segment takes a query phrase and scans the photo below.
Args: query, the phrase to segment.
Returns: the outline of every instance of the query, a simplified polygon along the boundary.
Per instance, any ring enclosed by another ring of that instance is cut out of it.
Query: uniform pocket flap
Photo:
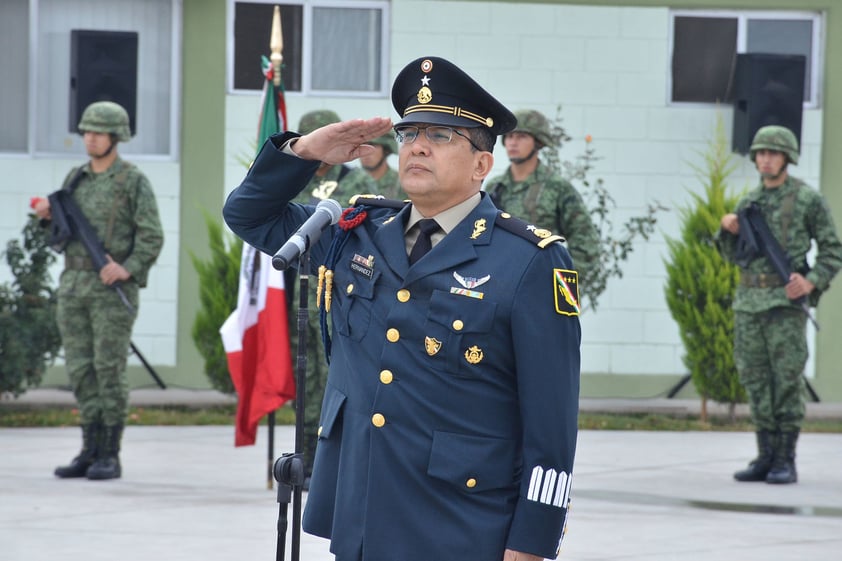
[[[434,435],[428,470],[428,475],[447,481],[467,492],[476,492],[507,487],[514,485],[514,475],[513,471],[515,448],[511,440],[460,434],[437,431]]]
[[[332,429],[340,415],[346,396],[331,386],[327,386],[322,407],[321,420],[318,438],[325,439],[329,438]]]
[[[496,308],[496,303],[485,300],[465,297],[436,290],[431,297],[428,318],[433,321],[452,330],[466,333],[473,332],[486,332],[492,329]]]

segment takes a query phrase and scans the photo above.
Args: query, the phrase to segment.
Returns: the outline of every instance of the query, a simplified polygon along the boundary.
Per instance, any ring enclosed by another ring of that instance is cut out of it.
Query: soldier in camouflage
[[[779,126],[766,126],[757,131],[750,149],[750,156],[760,174],[761,184],[741,199],[735,212],[722,217],[718,243],[724,256],[740,265],[740,281],[734,300],[735,361],[741,381],[748,394],[752,418],[756,428],[758,455],[747,468],[734,474],[736,481],[764,481],[768,483],[783,484],[796,482],[795,447],[805,412],[803,372],[808,356],[805,312],[792,301],[806,296],[814,306],[842,265],[842,248],[829,210],[822,196],[803,182],[788,174],[788,164],[798,164],[799,151],[796,137],[789,129]],[[786,284],[782,281],[767,258],[761,254],[744,259],[740,254],[740,224],[736,213],[757,202],[772,233],[785,251],[794,270]],[[811,247],[811,240],[815,240],[817,247],[813,267],[808,266],[807,255]]]
[[[514,112],[518,123],[514,130],[504,135],[501,140],[511,163],[505,173],[486,181],[486,188],[497,207],[523,219],[534,225],[553,230],[566,238],[568,249],[580,279],[587,278],[588,272],[598,266],[600,247],[599,235],[581,196],[571,184],[548,168],[539,158],[539,152],[542,148],[559,149],[558,144],[551,135],[549,122],[543,114],[535,110],[522,110]],[[580,295],[587,290],[587,286],[579,286]]]
[[[307,367],[305,383],[302,454],[306,479],[304,487],[308,488],[313,465],[322,402],[328,371],[322,343],[318,309],[316,305],[317,282],[310,282],[309,317],[307,339]],[[343,207],[349,206],[351,197],[358,194],[378,194],[375,182],[364,170],[343,165],[331,165],[323,163],[307,185],[294,201],[305,204],[316,204],[320,201],[329,198],[337,200]],[[303,135],[330,124],[340,122],[339,116],[331,110],[316,110],[304,114],[300,119],[298,131]],[[296,314],[289,313],[292,357],[297,356],[297,333]],[[295,269],[287,269],[284,281],[287,287],[294,287],[297,279]],[[292,295],[295,288],[290,288],[287,293]]]
[[[360,158],[361,165],[368,173],[376,183],[378,194],[390,199],[404,200],[409,198],[400,186],[398,172],[390,167],[387,160],[390,154],[397,154],[397,144],[393,133],[388,133],[369,142],[375,149],[371,152],[366,154]]]
[[[59,280],[57,322],[61,333],[68,376],[79,406],[83,440],[81,452],[68,465],[55,468],[55,475],[60,478],[86,477],[93,480],[121,478],[121,466],[118,454],[128,407],[128,385],[125,372],[133,324],[136,318],[139,289],[146,286],[149,271],[161,251],[163,234],[155,197],[148,179],[137,167],[121,159],[116,145],[131,138],[128,113],[117,103],[102,101],[93,103],[84,110],[78,128],[91,161],[67,174],[62,188],[68,188],[78,171],[80,175],[72,196],[105,246],[110,262],[97,273],[83,245],[73,238],[65,248],[65,266]],[[49,200],[40,199],[33,209],[44,220],[51,219]],[[135,311],[129,311],[111,285],[119,282]]]

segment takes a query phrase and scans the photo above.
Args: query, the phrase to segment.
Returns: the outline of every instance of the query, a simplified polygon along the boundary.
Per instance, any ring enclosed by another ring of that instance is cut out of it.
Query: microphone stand
[[[303,424],[305,397],[305,380],[307,364],[307,337],[309,317],[308,303],[309,291],[309,248],[301,253],[299,263],[299,303],[297,317],[298,341],[296,363],[296,389],[295,410],[296,414],[295,427],[294,453],[284,453],[274,464],[274,477],[278,481],[277,500],[279,504],[278,533],[276,551],[276,561],[283,561],[285,557],[286,533],[288,524],[287,513],[291,499],[293,504],[293,526],[291,542],[291,561],[299,561],[300,555],[301,514],[302,488],[304,480],[304,468],[302,456]]]

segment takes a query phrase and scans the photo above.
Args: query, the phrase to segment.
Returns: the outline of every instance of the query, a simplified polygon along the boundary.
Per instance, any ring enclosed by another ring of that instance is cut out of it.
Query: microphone
[[[317,204],[315,211],[293,235],[275,254],[272,258],[272,265],[277,270],[286,270],[294,260],[299,258],[306,251],[320,238],[322,232],[329,226],[338,222],[342,212],[342,207],[338,202],[332,199],[324,199]]]

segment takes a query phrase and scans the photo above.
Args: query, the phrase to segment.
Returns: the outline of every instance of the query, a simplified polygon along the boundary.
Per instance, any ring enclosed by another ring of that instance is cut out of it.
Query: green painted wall
[[[204,219],[204,212],[221,220],[222,196],[224,192],[224,133],[226,78],[226,4],[224,0],[184,0],[183,7],[182,99],[181,148],[181,206],[180,211],[182,238],[180,247],[178,305],[177,379],[180,386],[200,387],[209,385],[203,371],[203,361],[195,347],[191,334],[193,320],[199,307],[198,280],[190,258],[191,252],[202,259],[209,256],[207,232]]]

